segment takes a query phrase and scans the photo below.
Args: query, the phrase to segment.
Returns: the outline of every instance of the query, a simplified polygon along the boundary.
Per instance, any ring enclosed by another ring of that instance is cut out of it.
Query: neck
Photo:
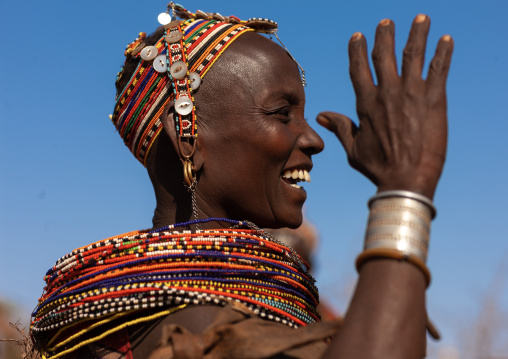
[[[175,191],[176,193],[169,192],[165,187],[154,185],[157,203],[152,222],[153,224],[153,229],[161,228],[166,226],[189,221],[194,220],[192,208],[192,200],[191,193],[181,184],[181,191]],[[214,217],[225,217],[225,215],[219,215],[209,212],[201,199],[198,192],[196,198],[197,204],[198,219],[204,219]],[[219,221],[212,221],[198,224],[199,229],[208,229],[227,228],[231,226],[231,223]],[[192,225],[190,229],[196,229],[196,225]]]
[[[175,151],[171,149],[171,144],[169,138],[165,133],[161,133],[153,146],[150,154],[148,158],[147,168],[149,176],[153,186],[157,203],[152,222],[154,230],[172,224],[188,221],[191,217],[191,198],[190,194],[183,185],[183,171],[181,163]]]
[[[165,187],[154,184],[154,187],[157,204],[152,221],[154,229],[164,227],[173,224],[189,221],[192,215],[191,198],[190,193],[188,193],[182,185],[181,191],[175,191],[176,193],[169,192]]]
[[[183,168],[179,157],[174,150],[171,150],[169,139],[163,132],[154,144],[148,159],[147,168],[154,190],[157,203],[152,222],[154,229],[161,228],[169,225],[186,222],[193,219],[192,210],[192,199],[191,194],[183,184]],[[203,188],[203,181],[200,187],[199,183],[196,191],[196,197],[198,212],[198,218],[203,219],[213,217],[228,217],[220,208],[220,207],[201,197],[199,193],[206,193],[206,188]],[[200,229],[227,228],[230,224],[222,222],[209,222],[198,225]],[[191,229],[195,229],[194,225]]]

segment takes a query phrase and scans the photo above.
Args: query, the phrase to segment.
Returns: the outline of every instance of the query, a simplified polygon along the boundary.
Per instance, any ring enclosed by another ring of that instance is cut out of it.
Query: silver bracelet
[[[430,234],[431,221],[436,212],[435,208],[429,199],[421,195],[407,191],[386,191],[378,194],[369,200],[370,213],[366,232],[364,250],[391,250],[399,252],[405,257],[415,256],[425,264],[427,257]]]
[[[369,199],[368,203],[369,209],[372,203],[378,199],[395,197],[399,197],[413,199],[422,203],[429,207],[431,211],[432,219],[436,218],[437,210],[432,201],[432,200],[425,196],[414,192],[403,190],[388,190],[390,191],[385,191],[378,193],[374,196]]]

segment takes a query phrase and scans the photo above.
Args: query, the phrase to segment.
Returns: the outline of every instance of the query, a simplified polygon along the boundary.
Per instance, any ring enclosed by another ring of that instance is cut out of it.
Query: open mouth
[[[309,173],[307,170],[303,169],[292,169],[290,170],[285,170],[281,176],[282,180],[291,186],[297,189],[302,189],[304,188],[296,183],[298,183],[303,181],[311,183],[311,178]]]

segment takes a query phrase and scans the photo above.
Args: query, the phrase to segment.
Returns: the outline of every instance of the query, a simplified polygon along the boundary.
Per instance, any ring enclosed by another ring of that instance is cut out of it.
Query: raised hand
[[[351,165],[369,178],[378,187],[378,191],[396,189],[414,191],[432,199],[445,161],[447,136],[446,83],[453,48],[453,40],[447,34],[440,39],[426,80],[421,79],[427,38],[431,20],[425,15],[418,15],[413,22],[402,60],[402,75],[398,75],[394,47],[394,23],[387,19],[381,21],[377,27],[372,57],[378,84],[374,84],[368,61],[366,40],[361,33],[355,33],[349,41],[350,73],[357,99],[358,127],[346,116],[331,112],[324,112],[318,115],[318,122],[336,134],[344,147]]]

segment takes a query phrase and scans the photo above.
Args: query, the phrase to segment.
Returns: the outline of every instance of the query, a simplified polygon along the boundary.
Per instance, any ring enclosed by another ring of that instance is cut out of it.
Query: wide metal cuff
[[[375,249],[391,249],[399,251],[406,256],[416,256],[424,263],[426,262],[430,235],[430,229],[431,221],[435,213],[434,207],[419,198],[403,197],[399,191],[393,191],[397,192],[398,196],[391,196],[386,192],[379,193],[369,201],[370,210],[365,239],[364,250]]]

